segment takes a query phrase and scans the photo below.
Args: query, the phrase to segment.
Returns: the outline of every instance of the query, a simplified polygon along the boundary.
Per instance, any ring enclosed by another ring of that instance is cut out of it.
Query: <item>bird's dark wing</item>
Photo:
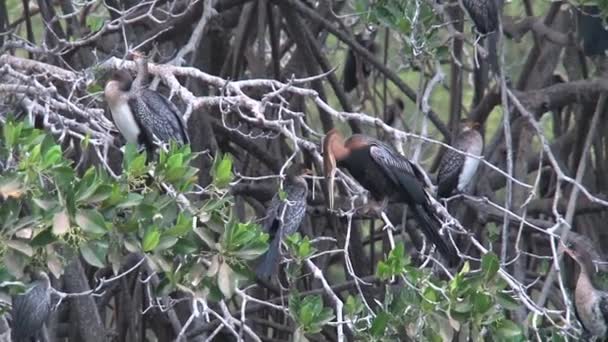
[[[463,0],[463,4],[474,23],[477,31],[482,34],[487,34],[496,31],[498,28],[498,8],[496,0]]]
[[[451,267],[458,262],[458,255],[452,244],[445,242],[439,233],[441,227],[441,223],[437,218],[424,190],[423,184],[420,179],[420,171],[408,160],[387,146],[382,144],[375,143],[370,149],[370,153],[373,159],[383,171],[385,175],[391,179],[395,184],[399,186],[405,201],[413,210],[414,215],[422,231],[428,240],[437,246],[438,250],[448,261]]]
[[[408,160],[389,147],[382,143],[374,141],[370,149],[370,154],[375,163],[380,167],[384,174],[396,184],[399,185],[405,200],[409,202],[422,204],[427,202],[426,194],[423,187],[420,177],[419,170]]]
[[[270,236],[271,242],[268,250],[261,258],[261,260],[256,269],[256,273],[259,277],[266,278],[270,277],[273,273],[279,261],[280,254],[279,249],[283,236],[295,233],[299,228],[305,216],[306,210],[306,205],[307,187],[296,184],[287,184],[284,190],[286,193],[286,200],[281,200],[278,194],[274,196],[268,209],[264,225],[264,229]]]
[[[148,141],[153,141],[153,136],[155,136],[163,142],[167,143],[172,140],[180,144],[190,143],[183,120],[179,111],[176,106],[163,96],[156,92],[148,89],[142,89],[137,95],[129,100],[129,104]]]
[[[600,300],[599,307],[602,314],[602,318],[605,324],[608,326],[608,293],[603,293],[603,294],[600,298]]]
[[[15,296],[12,301],[12,335],[14,341],[28,341],[28,338],[36,337],[51,312],[50,293],[48,289],[36,282],[28,291],[20,295]]]
[[[438,196],[442,198],[449,197],[458,184],[459,176],[462,170],[466,158],[463,154],[449,148],[445,153],[441,160],[437,176],[438,190]]]
[[[349,49],[346,56],[343,74],[343,84],[344,90],[348,93],[357,87],[358,82],[357,75],[357,63],[355,55],[351,48]]]

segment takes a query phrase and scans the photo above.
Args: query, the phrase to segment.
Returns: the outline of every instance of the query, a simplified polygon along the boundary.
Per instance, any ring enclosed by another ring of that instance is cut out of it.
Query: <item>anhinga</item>
[[[586,56],[604,56],[608,47],[608,31],[606,28],[604,20],[602,17],[600,8],[596,6],[587,5],[578,7],[578,34],[583,43],[583,50]]]
[[[486,47],[488,51],[488,61],[494,73],[498,73],[497,39],[497,35],[500,15],[498,0],[462,0],[463,5],[474,23],[475,30],[481,35],[488,38]]]
[[[587,243],[575,237],[570,239],[567,247],[560,243],[560,248],[574,259],[578,263],[580,270],[574,293],[574,298],[575,314],[586,332],[596,337],[603,338],[607,338],[608,326],[608,292],[602,291],[596,288],[592,281],[595,274],[595,269],[591,255],[592,247]]]
[[[11,337],[14,342],[29,342],[38,340],[44,324],[49,316],[51,311],[51,290],[50,281],[47,274],[43,272],[37,272],[32,275],[32,282],[25,293],[13,297],[11,314],[12,318]]]
[[[357,87],[360,76],[367,78],[371,72],[371,68],[369,64],[361,61],[356,55],[352,48],[349,48],[346,56],[343,74],[343,82],[344,90],[348,93]],[[364,32],[355,35],[355,40],[366,49],[372,53],[376,53],[377,47],[374,41],[376,33],[375,29],[367,27]]]
[[[144,144],[149,154],[156,149],[156,141],[167,145],[171,140],[183,145],[189,143],[189,139],[183,119],[180,112],[174,104],[158,92],[147,88],[144,85],[147,74],[147,60],[140,55],[134,52],[134,58],[138,66],[138,73],[134,81],[126,70],[121,70],[114,72],[105,87],[104,93],[110,109],[115,124],[127,141],[136,144],[140,143]]]
[[[415,165],[386,144],[367,136],[356,134],[345,141],[336,129],[332,129],[327,134],[323,143],[323,151],[325,174],[327,183],[330,209],[333,209],[334,186],[336,167],[345,167],[357,181],[370,192],[375,199],[382,201],[388,200],[407,204],[412,210],[414,216],[426,238],[431,242],[436,245],[440,253],[446,258],[450,265],[454,265],[460,260],[452,243],[446,243],[438,232],[442,225],[436,215],[424,186],[424,177]]]
[[[438,189],[438,197],[443,198],[449,197],[456,189],[460,192],[464,192],[470,183],[478,168],[480,160],[471,156],[468,156],[456,151],[448,149],[443,156],[440,163],[437,177]],[[478,129],[479,123],[470,121],[462,121],[460,125],[459,133],[454,140],[452,146],[461,151],[477,156],[481,156],[483,151],[484,141]]]
[[[308,186],[306,181],[303,176],[311,173],[311,170],[305,168],[301,165],[294,165],[288,171],[283,191],[285,195],[281,200],[282,196],[278,193],[274,196],[268,209],[267,210],[263,225],[264,230],[270,235],[271,242],[267,251],[262,257],[256,268],[256,274],[261,278],[269,278],[275,271],[279,261],[281,242],[284,236],[295,233],[299,228],[305,216],[307,202]]]

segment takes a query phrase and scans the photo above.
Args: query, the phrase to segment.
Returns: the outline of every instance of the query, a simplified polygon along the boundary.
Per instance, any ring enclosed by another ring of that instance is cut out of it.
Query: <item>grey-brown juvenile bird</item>
[[[602,339],[608,337],[608,293],[599,289],[595,286],[593,281],[595,273],[592,254],[594,249],[590,242],[586,239],[571,233],[570,232],[568,246],[560,244],[560,248],[576,261],[580,269],[579,274],[574,293],[574,301],[575,313],[578,319],[587,333]]]
[[[438,193],[438,197],[443,198],[449,197],[456,191],[463,192],[467,189],[473,178],[478,168],[480,161],[478,158],[471,157],[448,148],[443,156],[440,163],[437,177]],[[454,140],[452,146],[461,151],[477,156],[481,156],[483,152],[483,148],[484,144],[482,136],[478,130],[479,124],[475,122],[465,120],[460,123],[459,133]]]
[[[312,172],[301,165],[295,165],[289,168],[283,191],[285,195],[283,200],[278,193],[274,196],[268,209],[266,215],[263,225],[264,230],[270,235],[271,242],[267,251],[262,257],[256,269],[256,274],[261,278],[269,278],[276,270],[279,262],[281,243],[286,235],[294,234],[299,228],[302,223],[306,213],[308,186],[306,181],[303,176]]]

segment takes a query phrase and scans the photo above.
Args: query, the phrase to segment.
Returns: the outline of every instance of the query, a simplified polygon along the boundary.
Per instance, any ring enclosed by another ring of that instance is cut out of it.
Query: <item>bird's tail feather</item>
[[[431,242],[436,245],[440,253],[448,262],[450,267],[456,266],[460,259],[456,250],[452,244],[445,241],[439,233],[439,231],[441,224],[432,212],[433,208],[429,208],[429,205],[422,205],[418,204],[418,205],[413,206],[413,211],[422,231],[427,239]]]
[[[260,262],[256,268],[256,275],[260,278],[270,278],[274,272],[277,264],[279,260],[279,247],[280,239],[278,234],[272,241],[267,252],[260,258],[262,258]]]

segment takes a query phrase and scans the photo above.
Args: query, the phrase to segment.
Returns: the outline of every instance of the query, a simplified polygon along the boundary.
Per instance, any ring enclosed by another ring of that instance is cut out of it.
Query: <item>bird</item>
[[[484,36],[488,38],[488,43],[486,47],[488,51],[488,61],[494,73],[498,74],[497,38],[498,27],[499,23],[499,5],[496,0],[462,0],[465,9],[473,21],[475,29],[481,36],[479,39],[481,44],[481,40]]]
[[[601,9],[597,6],[585,5],[587,6],[580,6],[577,12],[578,20],[578,35],[583,44],[583,51],[586,56],[604,56],[608,47],[608,31],[605,26],[601,14]]]
[[[51,311],[51,289],[49,277],[46,273],[40,271],[32,274],[33,281],[24,293],[17,295],[12,298],[12,308],[11,312],[12,320],[11,335],[13,342],[29,342],[38,340],[44,324],[49,316]]]
[[[283,196],[278,192],[274,195],[268,208],[263,223],[263,230],[269,234],[271,241],[268,250],[261,257],[256,269],[256,275],[261,278],[270,278],[275,271],[279,261],[281,240],[286,236],[295,233],[301,225],[305,216],[307,203],[308,186],[304,176],[311,174],[311,170],[306,168],[300,164],[296,164],[289,169],[287,175],[283,190],[285,195]]]
[[[386,107],[386,116],[385,123],[397,129],[403,129],[403,123],[401,117],[405,106],[403,100],[399,98],[396,98],[393,103]]]
[[[574,301],[575,313],[585,332],[599,338],[606,338],[608,330],[608,292],[603,291],[595,287],[593,280],[595,273],[592,254],[594,250],[590,242],[585,239],[581,239],[577,233],[574,238],[570,237],[574,233],[570,233],[567,245],[560,243],[559,249],[563,251],[576,261],[580,269],[574,292]]]
[[[359,80],[359,72],[361,72],[363,77],[367,78],[371,72],[371,68],[368,63],[363,62],[360,67],[360,71],[359,69],[358,63],[362,61],[356,56],[352,48],[349,48],[345,59],[345,63],[343,73],[343,87],[347,94],[357,87]],[[372,53],[376,53],[377,47],[374,41],[376,33],[375,28],[367,27],[364,32],[359,33],[355,35],[355,40],[366,49]]]
[[[465,155],[460,152],[451,149],[447,149],[440,162],[437,178],[438,190],[437,194],[439,198],[446,198],[452,195],[454,191],[464,192],[472,180],[480,164],[480,159]],[[460,124],[459,133],[455,138],[453,142],[453,147],[459,150],[478,157],[482,155],[484,144],[483,138],[478,130],[479,123],[467,120],[463,120]]]
[[[170,141],[174,141],[179,145],[189,144],[189,140],[185,123],[178,108],[165,97],[156,91],[147,88],[143,84],[146,77],[147,61],[140,54],[134,54],[134,58],[138,66],[138,73],[134,81],[131,76],[126,70],[115,71],[105,86],[104,94],[112,115],[115,124],[120,132],[128,142],[136,144],[143,144],[150,155],[156,150],[156,141],[167,145]]]
[[[374,199],[385,202],[392,201],[407,204],[411,209],[415,218],[424,234],[429,241],[436,245],[439,251],[450,265],[455,265],[459,259],[458,254],[451,243],[446,243],[439,233],[441,223],[436,215],[428,194],[424,188],[424,176],[418,168],[410,161],[398,153],[391,147],[376,139],[360,134],[353,135],[345,141],[343,137],[336,129],[332,129],[326,135],[323,142],[323,154],[324,170],[326,179],[329,208],[333,210],[334,202],[334,191],[335,173],[338,167],[346,168],[353,177],[365,188],[369,191]]]

